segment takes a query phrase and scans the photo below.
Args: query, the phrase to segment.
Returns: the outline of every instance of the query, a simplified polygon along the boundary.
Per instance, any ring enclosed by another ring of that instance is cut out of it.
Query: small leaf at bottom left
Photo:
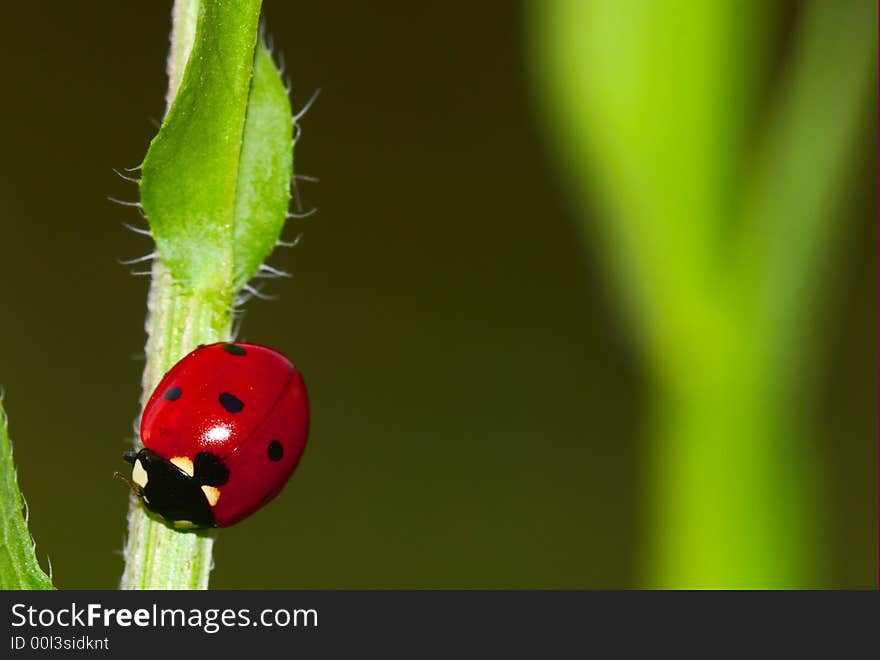
[[[12,455],[11,443],[8,436],[5,412],[0,404],[0,590],[42,590],[54,588],[51,581],[41,568],[34,552],[34,544],[28,529],[24,514],[22,496],[19,490]]]

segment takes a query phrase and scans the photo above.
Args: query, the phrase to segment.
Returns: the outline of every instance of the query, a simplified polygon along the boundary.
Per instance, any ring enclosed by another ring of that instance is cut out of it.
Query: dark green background
[[[304,204],[320,212],[287,228],[288,239],[303,231],[301,246],[276,252],[268,262],[295,275],[270,287],[280,300],[250,303],[240,337],[278,346],[304,371],[312,398],[313,431],[304,461],[282,497],[260,514],[219,534],[214,587],[638,587],[640,435],[644,409],[640,369],[588,245],[582,245],[539,126],[525,73],[523,15],[517,2],[267,2],[265,6],[268,28],[287,63],[296,107],[322,87],[296,152],[296,171],[320,177],[321,183],[300,183]],[[133,278],[114,260],[147,254],[152,244],[119,226],[140,221],[134,210],[111,205],[106,195],[135,200],[137,191],[110,170],[139,163],[163,109],[170,2],[15,2],[4,8],[0,265],[0,372],[19,472],[41,561],[50,556],[59,588],[115,587],[120,573],[127,491],[113,476],[130,441],[143,361],[146,278]],[[828,546],[821,585],[868,586],[876,582],[876,211],[875,112],[867,111],[863,141],[840,215],[847,224],[824,298],[816,302],[827,331],[815,348],[813,397],[804,404],[826,467]]]

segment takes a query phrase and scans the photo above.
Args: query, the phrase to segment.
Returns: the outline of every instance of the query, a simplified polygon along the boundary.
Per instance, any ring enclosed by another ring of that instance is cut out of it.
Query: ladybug
[[[184,357],[163,377],[144,408],[139,429],[143,448],[123,456],[133,467],[130,486],[147,508],[178,529],[230,526],[258,510],[279,494],[298,464],[306,444],[309,422],[309,407],[304,381],[295,366],[280,352],[259,344],[222,342],[201,346]]]

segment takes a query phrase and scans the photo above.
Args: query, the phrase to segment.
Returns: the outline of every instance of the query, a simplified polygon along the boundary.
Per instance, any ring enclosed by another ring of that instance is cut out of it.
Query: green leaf
[[[236,291],[251,278],[277,243],[287,216],[290,197],[290,182],[293,170],[293,125],[288,94],[267,47],[262,42],[257,47],[240,159],[234,220],[234,284]]]
[[[141,201],[161,257],[176,282],[188,290],[216,293],[219,301],[230,301],[236,292],[255,272],[277,241],[286,216],[292,170],[292,118],[286,91],[266,46],[256,41],[260,4],[258,0],[206,0],[200,4],[194,44],[179,90],[158,134],[152,142],[142,166]]]
[[[8,436],[5,412],[0,405],[0,589],[5,590],[25,589],[32,590],[53,588],[49,577],[41,570],[35,554],[33,544],[23,512],[23,500],[18,487],[11,446]]]

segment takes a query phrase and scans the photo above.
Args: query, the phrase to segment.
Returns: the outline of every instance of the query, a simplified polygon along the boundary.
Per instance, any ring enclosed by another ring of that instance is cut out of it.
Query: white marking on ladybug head
[[[194,475],[194,470],[193,461],[189,457],[181,456],[171,457],[170,462],[187,474],[191,477]]]
[[[193,522],[186,520],[177,520],[173,522],[174,527],[180,529],[192,529],[198,527]]]
[[[142,488],[146,487],[148,479],[148,474],[142,465],[139,459],[134,462],[132,474],[132,481]]]
[[[221,492],[218,488],[211,486],[206,485],[202,485],[201,488],[205,495],[208,502],[211,507],[215,506],[220,497]]]

